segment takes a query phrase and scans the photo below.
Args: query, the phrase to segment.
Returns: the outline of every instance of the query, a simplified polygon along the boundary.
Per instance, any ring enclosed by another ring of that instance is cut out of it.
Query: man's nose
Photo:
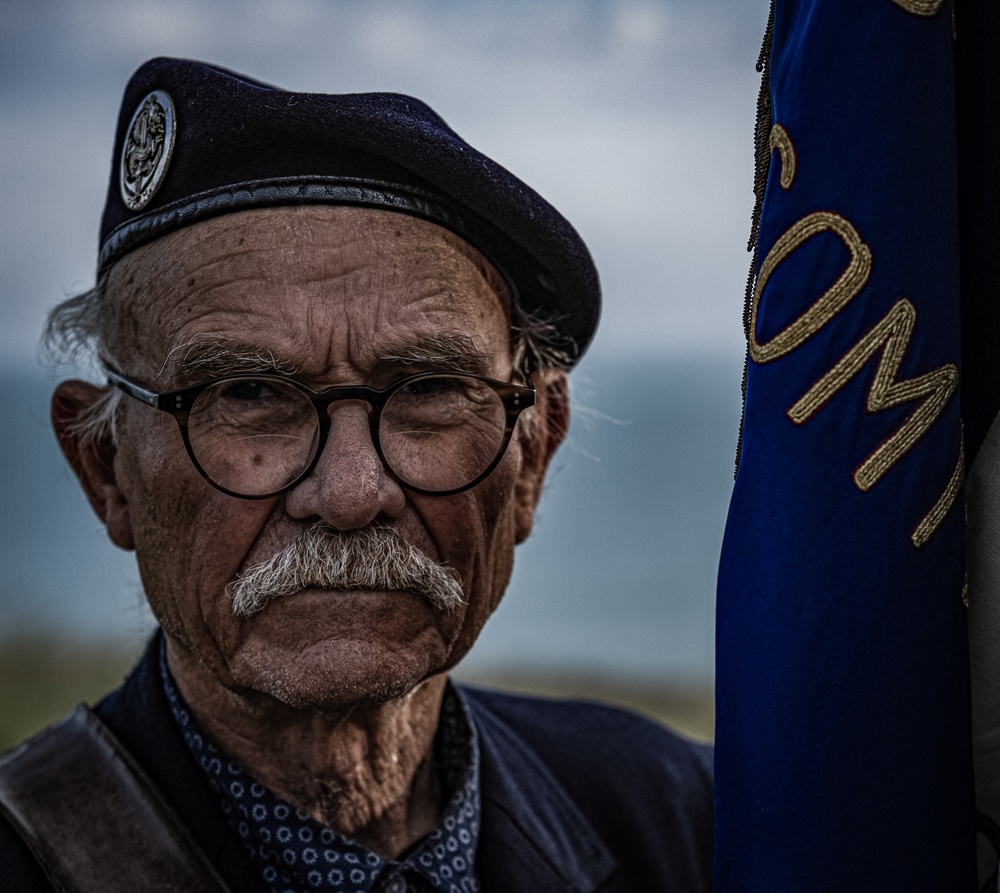
[[[331,404],[330,409],[330,431],[313,472],[286,495],[286,511],[292,517],[302,519],[318,516],[338,530],[347,530],[362,527],[374,521],[380,514],[395,517],[402,513],[406,497],[400,485],[388,474],[373,444],[368,419],[368,404],[358,401]]]

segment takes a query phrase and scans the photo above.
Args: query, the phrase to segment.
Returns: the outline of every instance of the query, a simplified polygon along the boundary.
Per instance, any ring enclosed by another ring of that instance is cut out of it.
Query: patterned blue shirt
[[[475,872],[475,855],[480,825],[479,766],[478,740],[466,707],[457,691],[449,683],[444,697],[435,747],[435,761],[450,797],[440,826],[395,861],[387,861],[290,805],[255,780],[217,748],[200,730],[172,681],[162,649],[160,663],[165,692],[172,711],[190,751],[220,799],[221,808],[273,893],[478,893],[479,887]]]

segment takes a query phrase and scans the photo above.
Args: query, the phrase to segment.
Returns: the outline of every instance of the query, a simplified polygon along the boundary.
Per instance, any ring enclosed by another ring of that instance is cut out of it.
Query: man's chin
[[[446,669],[447,649],[436,627],[424,625],[421,629],[397,629],[392,636],[384,625],[317,635],[318,630],[305,637],[281,637],[251,635],[244,639],[235,655],[231,656],[229,670],[233,683],[239,688],[265,694],[293,708],[337,711],[364,704],[383,703],[404,696],[425,678]]]

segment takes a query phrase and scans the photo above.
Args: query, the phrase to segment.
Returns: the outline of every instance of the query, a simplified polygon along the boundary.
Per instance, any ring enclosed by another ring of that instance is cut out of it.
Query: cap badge
[[[131,211],[141,210],[150,202],[163,181],[173,150],[175,139],[175,119],[173,103],[167,92],[156,90],[145,97],[132,117],[123,146],[120,167],[120,185],[122,200]]]

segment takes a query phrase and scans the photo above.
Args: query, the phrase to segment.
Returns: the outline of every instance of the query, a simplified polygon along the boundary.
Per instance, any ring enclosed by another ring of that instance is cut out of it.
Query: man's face
[[[383,469],[371,441],[364,403],[334,403],[329,440],[313,474],[283,496],[255,501],[233,498],[211,487],[193,468],[173,419],[131,399],[122,406],[113,471],[120,495],[106,522],[119,545],[134,545],[147,598],[171,640],[171,662],[230,690],[265,693],[294,706],[318,707],[377,701],[404,694],[422,679],[452,667],[470,647],[509,582],[515,542],[527,535],[544,464],[526,460],[533,452],[517,435],[496,471],[474,489],[448,497],[417,495],[401,488]],[[324,206],[259,210],[224,216],[183,229],[130,254],[114,268],[108,287],[120,321],[122,372],[158,392],[181,387],[229,372],[279,370],[316,389],[346,384],[386,385],[406,374],[431,369],[460,369],[510,381],[509,310],[483,274],[487,264],[470,246],[432,223],[388,212]],[[226,588],[242,570],[265,561],[318,519],[343,532],[383,522],[430,557],[459,571],[467,603],[448,613],[409,592],[307,590],[270,601],[258,614],[237,618]]]

